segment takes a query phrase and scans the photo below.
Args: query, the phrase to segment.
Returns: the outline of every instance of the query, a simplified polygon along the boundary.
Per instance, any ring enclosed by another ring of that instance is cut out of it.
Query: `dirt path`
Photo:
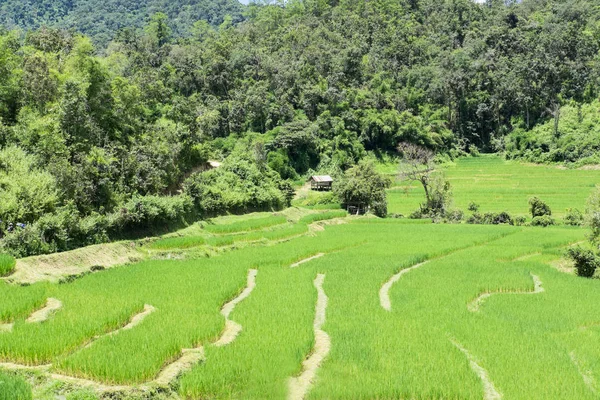
[[[511,261],[525,261],[529,259],[542,254],[541,252],[534,252],[536,253],[527,254],[516,258]]]
[[[205,347],[201,346],[193,349],[183,349],[181,357],[175,361],[167,365],[151,383],[163,387],[169,386],[181,373],[188,370],[201,361],[205,359],[204,348]]]
[[[486,245],[497,240],[498,240],[515,233],[511,233],[504,235],[482,242],[455,249],[445,254],[439,255],[404,269],[394,275],[386,282],[382,286],[379,292],[379,295],[381,307],[388,311],[391,311],[391,301],[389,296],[389,292],[394,284],[404,275],[411,271],[419,268],[434,260],[439,260],[448,257],[457,253],[463,251],[477,247]]]
[[[104,337],[108,337],[113,336],[123,331],[129,330],[142,323],[145,318],[157,310],[156,308],[151,305],[145,304],[143,311],[139,312],[133,316],[128,324],[122,327],[108,333],[95,337],[86,345],[83,347],[86,348],[91,347],[96,341]]]
[[[120,332],[120,331],[129,330],[140,324],[144,319],[157,310],[156,308],[151,305],[145,304],[143,311],[133,316],[128,324],[121,328],[108,334],[109,336],[114,335]]]
[[[533,294],[538,294],[543,292],[546,290],[542,287],[542,283],[539,277],[536,275],[531,274],[534,284],[534,291],[504,291],[486,292],[481,294],[467,305],[468,310],[472,312],[478,312],[482,304],[485,300],[493,295],[504,294],[524,294],[528,295]]]
[[[324,253],[319,253],[317,254],[312,256],[301,260],[289,266],[292,268],[298,267],[299,266],[303,264],[319,258],[324,256],[326,254]]]
[[[569,355],[574,365],[576,366],[579,373],[582,377],[585,384],[594,394],[598,395],[598,385],[595,379],[593,374],[591,370],[586,369],[580,361],[576,356],[574,352],[571,352]]]
[[[389,296],[389,292],[392,286],[404,275],[416,269],[421,267],[429,262],[428,260],[407,268],[406,268],[394,275],[381,287],[379,294],[380,301],[381,307],[388,311],[391,311],[391,301]]]
[[[107,393],[123,392],[127,392],[131,390],[131,387],[123,385],[124,386],[116,385],[108,385],[85,379],[54,373],[50,373],[49,377],[55,380],[75,385],[79,387],[92,389],[98,392]]]
[[[484,391],[484,400],[497,400],[502,398],[502,396],[495,387],[493,383],[489,377],[488,373],[483,367],[478,364],[476,360],[468,350],[464,348],[461,344],[454,339],[450,338],[451,343],[456,347],[466,356],[469,361],[471,369],[478,375],[482,382]]]
[[[30,315],[26,321],[28,323],[40,323],[45,321],[55,312],[62,308],[63,305],[61,301],[53,298],[48,298],[45,306],[41,309],[34,312]]]
[[[12,370],[21,371],[46,371],[50,369],[52,365],[51,364],[32,366],[14,363],[4,362],[0,362],[0,369]]]
[[[311,184],[306,182],[303,186],[296,190],[296,192],[294,196],[294,200],[306,198],[311,190]]]
[[[216,346],[224,346],[233,342],[242,329],[241,325],[229,319],[230,313],[234,310],[235,306],[248,297],[256,286],[256,277],[258,272],[255,268],[248,271],[247,285],[240,295],[235,298],[223,306],[220,313],[225,317],[226,321],[225,329],[221,337],[213,344]]]
[[[55,373],[49,373],[48,376],[53,379],[83,387],[90,388],[100,393],[147,391],[152,391],[156,387],[167,387],[184,372],[205,359],[204,346],[191,349],[182,349],[180,357],[168,364],[161,370],[156,378],[144,384],[131,386],[125,385],[109,385],[91,380]],[[222,307],[221,313],[226,319],[226,327],[219,339],[212,344],[216,346],[223,346],[232,342],[242,329],[241,325],[229,320],[229,316],[237,304],[248,297],[256,285],[257,270],[253,269],[248,271],[247,286],[239,295]],[[155,307],[146,304],[143,311],[133,316],[128,325],[100,337],[115,335],[124,330],[129,330],[140,324],[147,316],[156,311]],[[12,370],[26,370],[49,371],[52,365],[35,366],[31,367],[12,363],[0,363],[0,368]],[[50,306],[50,300],[56,299],[47,299]],[[90,346],[93,342],[86,346]]]
[[[288,400],[301,400],[305,398],[313,383],[318,369],[330,350],[331,344],[329,335],[321,329],[326,319],[326,311],[328,299],[322,287],[325,277],[323,274],[318,274],[314,282],[318,295],[315,313],[314,325],[315,345],[312,354],[303,363],[303,371],[300,376],[291,378],[289,382],[289,391]]]
[[[233,321],[229,320],[229,316],[235,307],[235,306],[248,297],[256,286],[256,277],[258,272],[255,268],[248,271],[246,288],[237,296],[222,307],[221,313],[226,319],[225,329],[217,341],[212,344],[216,346],[224,346],[233,342],[242,329],[241,325]],[[204,346],[192,349],[184,349],[180,358],[165,367],[154,381],[154,383],[160,386],[167,386],[173,381],[182,373],[190,369],[196,364],[205,358]]]

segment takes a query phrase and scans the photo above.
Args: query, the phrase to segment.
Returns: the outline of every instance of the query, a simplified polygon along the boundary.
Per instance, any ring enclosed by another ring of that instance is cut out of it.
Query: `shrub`
[[[585,223],[591,230],[590,239],[593,241],[597,240],[600,236],[600,188],[597,188],[590,196],[587,201],[586,211],[585,220],[584,218]]]
[[[336,187],[335,190],[342,205],[345,209],[348,205],[356,205],[368,208],[376,215],[384,218],[387,214],[387,208],[386,189],[391,185],[391,181],[386,177],[377,172],[372,162],[362,162],[346,171],[344,176]]]
[[[27,382],[22,378],[8,373],[0,372],[0,400],[31,400],[33,397],[31,388]]]
[[[16,261],[15,258],[7,254],[0,254],[0,276],[5,276],[9,275],[13,272],[16,265]]]
[[[393,213],[388,216],[389,218],[398,219],[402,219],[406,217],[402,214],[398,213]]]
[[[474,145],[470,145],[468,150],[469,154],[473,157],[479,157],[480,155],[479,149]]]
[[[184,183],[184,193],[191,197],[198,212],[203,216],[214,216],[230,212],[234,213],[261,210],[275,210],[283,208],[291,198],[293,189],[289,184],[283,183],[278,173],[268,168],[262,171],[254,164],[247,160],[236,158],[230,158],[219,168],[191,175]]]
[[[193,203],[190,197],[185,195],[177,196],[136,196],[125,203],[119,210],[109,217],[110,228],[113,233],[140,231],[155,228],[163,230],[170,224],[182,223],[193,211]]]
[[[464,216],[464,212],[459,209],[458,209],[447,212],[445,216],[446,221],[452,223],[459,223],[463,220]]]
[[[524,216],[518,216],[514,218],[514,225],[517,226],[521,226],[526,224],[527,218]]]
[[[590,239],[595,242],[600,236],[600,212],[598,211],[597,211],[592,213],[588,214],[587,218],[587,223],[591,229]]]
[[[480,206],[474,202],[471,201],[468,206],[468,210],[475,213],[479,211],[479,208]]]
[[[551,210],[549,206],[544,202],[540,199],[536,197],[529,198],[530,212],[533,218],[537,217],[546,216],[551,216]]]
[[[483,218],[483,217],[480,213],[476,212],[475,212],[465,221],[469,224],[482,224]]]
[[[2,250],[18,258],[41,254],[47,254],[54,251],[53,247],[43,241],[40,231],[33,225],[29,225],[22,229],[16,229],[11,233],[6,235],[2,240]]]
[[[555,225],[555,220],[549,216],[547,215],[543,215],[545,216],[538,216],[533,218],[531,222],[531,226],[538,226],[545,227],[553,225]]]
[[[304,206],[309,206],[307,207],[318,205],[324,205],[335,204],[338,200],[338,196],[333,192],[328,192],[324,193],[321,193],[318,195],[308,198],[301,203]]]
[[[512,218],[509,213],[505,212],[495,213],[492,212],[483,214],[483,224],[492,224],[496,225],[501,224],[506,224],[513,225],[514,223]]]
[[[410,214],[408,218],[411,219],[420,219],[424,218],[423,214],[421,209],[417,209]]]
[[[568,208],[566,211],[566,216],[565,214],[564,221],[565,225],[577,226],[581,226],[583,223],[583,213],[577,209]]]
[[[491,212],[483,214],[475,212],[467,219],[467,223],[472,224],[494,224],[492,225],[506,224],[513,225],[514,223],[513,219],[508,212],[503,212],[497,213]]]
[[[575,247],[567,249],[567,255],[575,262],[575,266],[578,276],[585,277],[589,278],[594,276],[596,270],[600,264],[600,260],[598,256],[592,251],[583,249],[579,247]]]

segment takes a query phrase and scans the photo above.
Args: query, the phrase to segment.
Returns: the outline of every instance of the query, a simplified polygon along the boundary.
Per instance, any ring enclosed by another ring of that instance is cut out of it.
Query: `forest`
[[[293,0],[282,3],[256,3],[246,6],[217,1],[200,6],[191,1],[149,2],[140,10],[109,15],[100,8],[90,8],[91,1],[67,2],[3,2],[0,9],[0,118],[0,248],[15,256],[49,253],[165,229],[196,219],[232,212],[279,209],[290,204],[294,184],[316,171],[337,176],[366,158],[394,158],[399,143],[408,142],[429,148],[441,158],[454,158],[471,153],[493,152],[533,162],[561,162],[568,166],[599,162],[600,138],[597,131],[599,78],[600,6],[590,0],[526,0],[522,2],[489,0],[481,5],[470,0]],[[111,10],[134,10],[121,0],[103,2]],[[222,168],[199,172],[209,159],[223,162]]]

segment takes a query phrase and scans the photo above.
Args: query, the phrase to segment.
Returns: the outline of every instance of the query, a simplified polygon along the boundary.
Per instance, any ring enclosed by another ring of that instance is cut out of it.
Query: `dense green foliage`
[[[32,391],[30,386],[20,377],[2,372],[0,372],[0,400],[32,400]]]
[[[506,139],[506,153],[508,158],[522,158],[532,162],[564,162],[576,165],[600,163],[600,101],[596,100],[588,104],[572,103],[561,108],[559,121],[555,132],[555,121],[551,120],[535,127],[529,131],[523,128],[515,129]]]
[[[26,31],[46,26],[74,30],[92,37],[95,42],[104,45],[116,37],[129,34],[132,30],[141,29],[152,15],[159,11],[164,13],[170,18],[169,31],[176,36],[190,36],[194,31],[194,24],[200,20],[204,20],[217,27],[228,16],[237,22],[242,19],[243,6],[236,0],[187,0],[175,1],[159,0],[139,1],[109,0],[100,2],[92,0],[29,0],[25,1],[5,0],[0,5],[0,24],[8,28],[20,28]]]
[[[544,216],[548,216],[552,215],[550,207],[543,201],[537,197],[533,197],[529,199],[529,207],[530,213],[533,218],[538,217]]]
[[[570,258],[574,260],[576,271],[578,276],[585,277],[589,278],[594,276],[595,272],[600,265],[600,258],[591,250],[587,249],[583,249],[579,247],[574,247],[568,249],[567,253]]]
[[[335,190],[338,195],[342,208],[355,207],[357,212],[363,212],[370,211],[377,216],[384,217],[387,215],[387,210],[386,189],[391,185],[391,181],[385,176],[378,173],[372,163],[368,162],[362,162],[347,170],[340,182],[336,184]]]
[[[276,209],[289,204],[293,193],[287,179],[300,179],[317,170],[339,176],[371,152],[378,156],[395,152],[398,142],[410,142],[453,156],[487,150],[519,149],[507,135],[516,127],[519,135],[536,135],[537,124],[553,123],[555,137],[560,136],[562,120],[573,120],[560,106],[573,103],[587,122],[572,135],[583,138],[567,159],[587,157],[595,147],[592,110],[598,87],[599,11],[590,0],[531,0],[523,3],[494,0],[481,4],[468,0],[393,0],[328,2],[305,0],[247,6],[244,20],[239,17],[240,6],[223,0],[200,3],[155,0],[133,4],[112,0],[91,7],[92,1],[54,2],[3,2],[0,11],[5,21],[29,28],[44,24],[75,28],[92,35],[100,45],[94,49],[92,41],[71,31],[46,28],[24,34],[0,29],[0,231],[12,222],[27,225],[2,240],[2,246],[19,256],[71,248],[205,216],[258,209]],[[200,172],[211,158],[225,162],[217,171]]]

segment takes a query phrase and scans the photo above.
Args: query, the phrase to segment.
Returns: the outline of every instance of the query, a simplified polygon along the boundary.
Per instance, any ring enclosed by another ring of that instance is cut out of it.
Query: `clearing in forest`
[[[554,216],[563,217],[567,208],[577,208],[583,212],[586,201],[591,191],[600,181],[600,171],[580,169],[576,170],[561,169],[551,166],[523,164],[517,161],[506,161],[495,155],[485,155],[478,157],[462,158],[453,163],[442,168],[445,172],[452,186],[455,207],[466,211],[470,202],[480,205],[480,212],[499,212],[506,211],[513,215],[528,215],[528,198],[535,196],[542,198],[551,208]],[[420,185],[397,181],[388,192],[388,212],[408,215],[417,209],[423,200],[424,192]],[[390,165],[385,167],[387,173],[394,173]]]

